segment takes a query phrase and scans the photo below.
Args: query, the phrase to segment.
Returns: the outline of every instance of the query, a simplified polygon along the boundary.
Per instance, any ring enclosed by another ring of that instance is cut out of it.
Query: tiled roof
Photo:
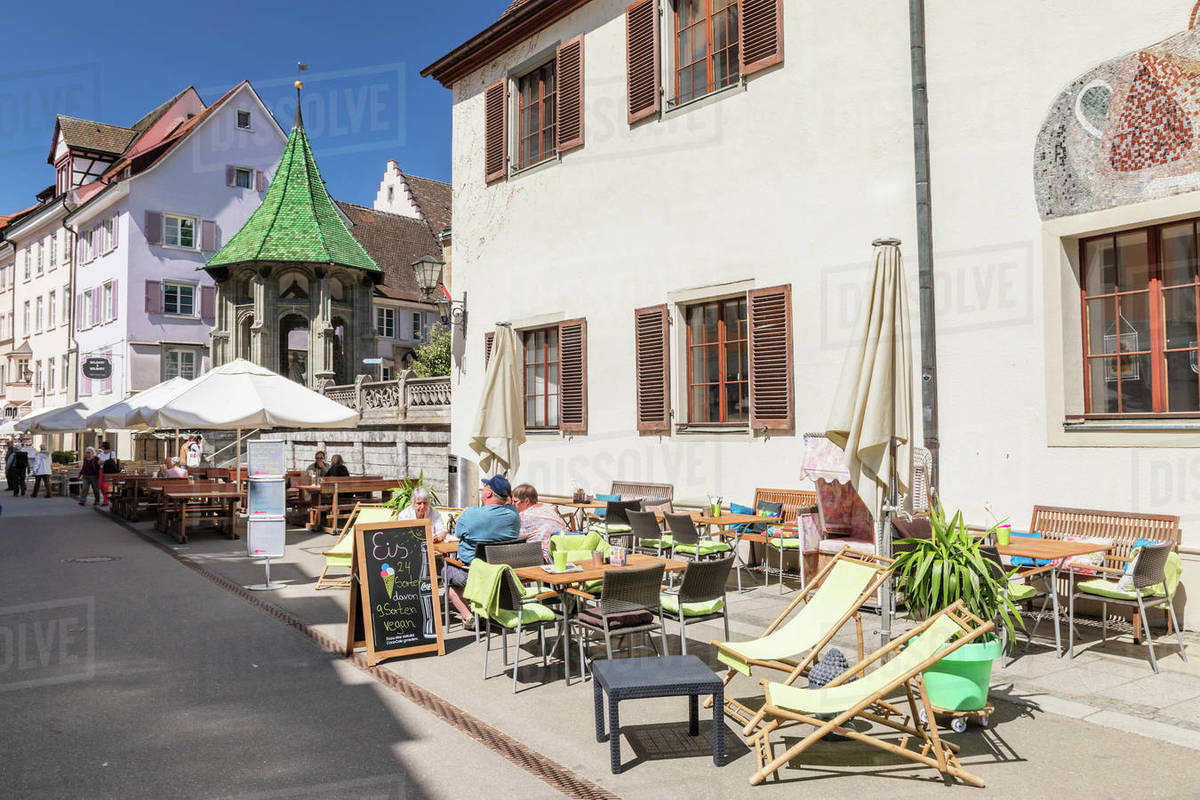
[[[375,290],[384,297],[420,302],[420,292],[411,264],[426,254],[441,259],[442,251],[436,238],[424,221],[411,217],[379,211],[359,205],[338,201],[337,204],[354,225],[351,232],[378,264],[383,273],[383,281]]]
[[[511,4],[505,10],[502,15],[503,16],[511,13],[521,6],[529,2],[529,0],[512,0]]]
[[[377,264],[350,232],[335,208],[322,179],[301,121],[298,117],[289,137],[275,175],[261,204],[241,229],[206,263],[208,268],[258,261],[280,262],[329,263],[375,272],[382,272]]]
[[[188,90],[194,88],[189,86],[148,113],[135,123],[131,128],[137,136],[141,136],[161,118],[173,104],[177,102]]]
[[[137,135],[133,129],[61,115],[57,115],[57,122],[64,141],[69,148],[88,150],[117,155],[122,154]]]
[[[438,234],[443,230],[451,226],[452,189],[450,184],[432,179],[401,173],[412,194],[413,200],[425,216],[433,233]]]

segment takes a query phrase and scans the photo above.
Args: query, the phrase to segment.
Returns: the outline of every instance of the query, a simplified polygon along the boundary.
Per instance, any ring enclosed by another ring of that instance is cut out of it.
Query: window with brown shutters
[[[635,310],[635,372],[637,427],[639,431],[670,431],[669,315],[666,304]]]
[[[571,433],[587,433],[587,328],[586,319],[580,318],[561,322],[559,326],[559,340],[561,363],[560,408],[559,416],[561,431]]]
[[[741,71],[743,75],[749,75],[782,62],[784,49],[783,40],[783,0],[740,0],[740,26],[742,39],[741,54]]]
[[[557,149],[560,154],[584,145],[584,43],[582,34],[560,46],[556,52],[557,90]]]
[[[508,161],[507,134],[507,81],[502,79],[487,87],[484,96],[484,141],[485,181],[490,183],[506,176]]]
[[[774,287],[751,290],[747,295],[749,308],[750,400],[750,426],[752,430],[794,430],[794,413],[790,285]]]
[[[660,71],[658,5],[657,0],[638,0],[626,7],[627,91],[627,105],[628,123],[631,125],[640,120],[658,114],[660,107]]]

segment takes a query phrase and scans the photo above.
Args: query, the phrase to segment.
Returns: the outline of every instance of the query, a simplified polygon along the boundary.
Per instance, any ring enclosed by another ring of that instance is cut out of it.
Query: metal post
[[[928,131],[928,103],[926,79],[924,0],[910,0],[910,33],[914,155],[921,334],[922,425],[924,444],[932,456],[930,484],[936,486],[939,474],[938,396],[937,389],[935,281],[933,262],[932,202],[930,187],[930,153]]]

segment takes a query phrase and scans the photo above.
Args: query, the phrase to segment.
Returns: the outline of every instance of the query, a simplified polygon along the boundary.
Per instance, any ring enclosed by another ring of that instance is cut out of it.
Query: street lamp
[[[466,328],[466,295],[464,291],[462,300],[456,301],[449,298],[443,288],[442,274],[445,264],[428,254],[423,256],[412,264],[417,283],[423,300],[427,302],[432,301],[437,305],[441,322],[445,325],[457,325],[465,336]]]

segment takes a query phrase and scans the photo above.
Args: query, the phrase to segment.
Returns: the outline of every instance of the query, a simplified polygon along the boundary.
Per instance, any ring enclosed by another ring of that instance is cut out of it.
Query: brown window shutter
[[[485,361],[485,368],[489,364],[492,351],[495,334],[494,332],[487,332],[485,335],[485,339],[484,343],[485,351],[484,355]]]
[[[560,428],[565,433],[586,433],[587,427],[587,334],[586,319],[580,318],[559,323],[559,351],[561,359],[559,397],[560,408],[559,413]]]
[[[750,409],[750,424],[752,429],[794,430],[794,415],[790,285],[751,290],[747,296],[749,309]]]
[[[582,34],[560,46],[556,52],[557,110],[557,153],[562,153],[584,145],[584,43]]]
[[[783,61],[783,0],[744,0],[739,4],[740,24],[742,39],[739,53],[741,62],[741,75],[750,75]]]
[[[485,91],[485,133],[484,137],[485,155],[485,181],[489,183],[504,177],[507,171],[508,156],[507,139],[507,80],[501,79],[487,87]]]
[[[638,0],[626,8],[627,79],[628,113],[628,123],[631,125],[640,120],[658,113],[660,108],[659,74],[660,70],[659,39],[659,20],[657,0]]]
[[[639,431],[670,431],[669,324],[668,310],[666,304],[635,310],[635,375],[637,410],[637,427]]]

